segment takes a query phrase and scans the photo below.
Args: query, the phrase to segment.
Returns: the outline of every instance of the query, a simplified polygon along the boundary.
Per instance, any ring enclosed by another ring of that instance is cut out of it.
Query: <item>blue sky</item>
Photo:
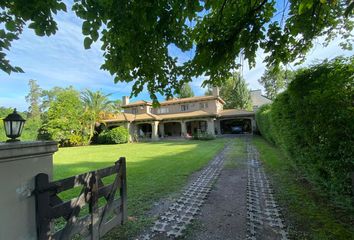
[[[4,72],[0,72],[0,106],[15,107],[21,110],[26,110],[28,106],[24,98],[28,92],[28,79],[35,79],[42,88],[49,89],[55,86],[59,86],[64,87],[72,85],[78,90],[82,90],[86,88],[93,90],[100,90],[106,93],[112,93],[112,99],[120,98],[124,95],[130,95],[130,92],[132,84],[122,83],[114,84],[112,76],[107,72],[99,69],[103,61],[102,52],[98,43],[94,44],[89,50],[85,50],[83,46],[83,36],[81,33],[81,25],[82,21],[78,18],[70,10],[66,13],[60,13],[56,17],[59,29],[55,35],[48,37],[37,37],[32,30],[25,29],[19,40],[13,42],[11,50],[7,55],[13,65],[22,67],[25,73],[21,73],[8,75]],[[327,48],[322,48],[320,38],[308,55],[308,60],[303,64],[306,65],[317,60],[321,60],[341,55],[353,55],[354,51],[342,51],[338,45],[339,39],[335,39]],[[249,89],[257,89],[262,88],[257,81],[264,71],[265,66],[262,62],[264,57],[263,53],[260,49],[257,53],[257,66],[249,71],[247,63],[244,64],[242,73],[249,85]],[[182,61],[193,56],[193,51],[183,53],[174,48],[170,48],[170,52]],[[194,80],[191,84],[196,95],[203,95],[204,91],[200,86],[203,80],[202,77]],[[145,90],[136,98],[148,100],[149,96]]]

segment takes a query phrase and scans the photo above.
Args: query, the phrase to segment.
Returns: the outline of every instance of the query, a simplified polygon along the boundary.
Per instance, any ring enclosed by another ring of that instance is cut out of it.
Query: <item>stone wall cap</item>
[[[58,146],[57,142],[53,141],[20,141],[18,142],[12,142],[8,143],[4,142],[0,143],[0,162],[14,161],[14,160],[18,159],[22,159],[33,156],[47,154],[52,154],[58,150]]]

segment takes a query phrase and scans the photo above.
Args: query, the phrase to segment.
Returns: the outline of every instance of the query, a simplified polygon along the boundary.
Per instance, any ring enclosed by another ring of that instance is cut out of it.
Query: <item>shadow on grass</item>
[[[143,161],[130,161],[127,157],[127,178],[128,200],[128,215],[130,220],[126,226],[114,229],[111,233],[107,234],[108,238],[117,239],[128,239],[132,237],[144,228],[150,221],[143,214],[151,208],[152,204],[161,198],[182,188],[186,183],[191,174],[201,169],[223,148],[225,141],[221,140],[214,140],[207,143],[199,141],[180,141],[162,142],[140,143],[136,144],[138,152],[140,144],[146,144],[161,145],[161,147],[166,147],[176,145],[187,145],[194,144],[193,148],[178,153],[170,152],[149,157],[144,157]],[[54,170],[54,178],[56,179],[75,175],[89,171],[113,165],[115,160],[104,160],[99,162],[93,161],[83,161],[70,163],[58,164]],[[65,199],[69,199],[75,197],[79,194],[80,189],[75,189],[69,192],[65,192],[60,196]],[[113,180],[113,177],[107,180],[106,184]],[[118,150],[116,159],[120,157]],[[89,147],[100,147],[98,145]]]

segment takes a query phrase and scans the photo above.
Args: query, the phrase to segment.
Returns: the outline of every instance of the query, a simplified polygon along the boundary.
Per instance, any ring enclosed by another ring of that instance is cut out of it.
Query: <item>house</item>
[[[104,121],[109,129],[119,126],[125,126],[129,131],[131,136],[137,136],[145,138],[150,138],[154,140],[171,137],[189,137],[198,132],[204,132],[215,135],[230,134],[242,128],[243,133],[251,133],[256,129],[255,116],[255,112],[251,111],[236,109],[223,109],[224,101],[219,95],[219,89],[215,87],[211,96],[201,96],[179,99],[173,99],[161,102],[159,107],[154,108],[151,102],[145,101],[137,101],[130,104],[128,96],[123,97],[122,107],[125,111],[118,114],[107,116]]]
[[[263,96],[260,89],[256,90],[251,90],[250,92],[251,100],[253,108],[254,112],[255,111],[261,106],[265,104],[273,103],[272,102],[272,100],[271,100],[265,96]]]

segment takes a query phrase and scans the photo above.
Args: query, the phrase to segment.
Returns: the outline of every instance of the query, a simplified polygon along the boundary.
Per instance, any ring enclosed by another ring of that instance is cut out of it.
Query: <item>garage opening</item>
[[[152,134],[152,125],[147,123],[142,123],[144,124],[138,124],[137,127],[137,133],[140,139],[141,138],[151,138]]]
[[[221,134],[239,134],[252,133],[252,129],[251,120],[249,119],[227,119],[225,120],[221,120],[220,122]]]
[[[169,123],[164,123],[164,133],[165,137],[180,137],[181,135],[181,123],[179,122],[167,122]]]

